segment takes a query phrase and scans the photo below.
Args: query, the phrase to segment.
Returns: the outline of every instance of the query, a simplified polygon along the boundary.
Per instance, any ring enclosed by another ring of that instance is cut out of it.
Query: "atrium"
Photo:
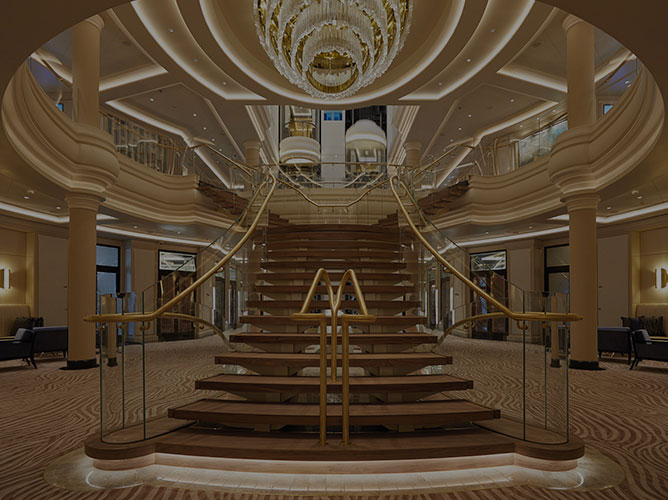
[[[266,499],[270,498],[663,499],[668,497],[668,138],[664,126],[668,85],[668,3],[660,0],[138,0],[25,0],[5,5],[0,41],[0,358],[0,499]]]

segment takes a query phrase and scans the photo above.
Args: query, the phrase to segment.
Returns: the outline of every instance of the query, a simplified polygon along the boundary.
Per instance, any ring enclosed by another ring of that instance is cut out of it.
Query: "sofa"
[[[67,357],[68,345],[68,328],[65,326],[59,326],[55,327],[37,327],[32,330],[34,335],[33,344],[33,353],[43,353],[62,352],[64,357]]]
[[[629,366],[632,362],[633,346],[632,333],[630,328],[626,327],[599,327],[597,332],[598,340],[598,354],[600,359],[602,352],[620,353],[627,355]]]
[[[0,361],[4,361],[20,359],[25,360],[29,365],[32,364],[36,368],[34,357],[33,343],[34,339],[34,335],[33,331],[25,329],[19,329],[19,330],[14,337],[0,339]]]
[[[635,368],[642,360],[651,360],[668,362],[668,339],[664,340],[658,340],[655,338],[650,337],[647,331],[643,329],[633,332],[633,342],[635,354],[635,358],[631,364],[630,369]]]

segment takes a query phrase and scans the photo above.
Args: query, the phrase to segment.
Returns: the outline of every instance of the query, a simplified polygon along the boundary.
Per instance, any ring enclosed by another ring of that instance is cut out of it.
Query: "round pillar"
[[[96,219],[100,198],[94,195],[70,193],[66,198],[69,209],[68,268],[68,354],[67,369],[85,369],[97,366],[96,351],[95,323],[83,321],[84,316],[96,314]]]
[[[72,67],[73,117],[75,121],[95,127],[99,127],[99,86],[100,78],[99,74],[100,60],[100,33],[104,26],[102,18],[96,15],[74,26],[72,32]]]
[[[260,166],[260,155],[261,143],[258,141],[245,141],[243,144],[245,151],[246,163],[251,166]]]
[[[406,153],[405,162],[406,167],[415,167],[419,166],[420,162],[420,154],[422,146],[421,142],[414,141],[404,143],[404,149]]]
[[[566,200],[569,216],[570,229],[569,235],[570,279],[570,306],[571,312],[583,315],[583,320],[571,323],[571,355],[570,368],[594,370],[599,368],[598,363],[597,329],[598,323],[598,261],[596,212],[600,198],[595,194],[584,194],[574,196]]]
[[[566,33],[567,43],[567,72],[568,94],[568,113],[569,129],[593,123],[596,119],[595,68],[595,58],[594,29],[592,25],[572,15],[568,15],[562,25]]]

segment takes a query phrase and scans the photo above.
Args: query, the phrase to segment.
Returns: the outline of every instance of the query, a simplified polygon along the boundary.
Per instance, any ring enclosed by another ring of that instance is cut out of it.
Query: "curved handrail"
[[[440,339],[439,338],[438,346],[440,346],[446,337],[453,331],[460,326],[464,324],[482,319],[489,319],[493,318],[506,317],[506,315],[502,312],[494,312],[492,313],[488,313],[469,316],[454,323],[445,329]]]
[[[219,328],[212,323],[196,316],[181,313],[177,313],[165,312],[160,317],[179,319],[191,321],[191,322],[201,324],[209,327],[222,339],[224,343],[230,350],[234,350],[231,344],[228,339],[224,336],[224,332]]]
[[[522,322],[534,320],[551,321],[562,321],[569,322],[582,320],[582,315],[571,313],[533,312],[518,313],[513,311],[470,280],[445,259],[426,239],[412,221],[403,203],[395,185],[395,183],[402,188],[416,208],[420,210],[410,193],[407,186],[395,175],[390,180],[390,187],[400,209],[412,231],[428,251],[452,274],[461,281],[466,286],[485,299],[500,311],[507,317],[517,322],[518,326],[522,329],[526,329]]]
[[[332,329],[331,354],[331,371],[332,381],[336,382],[337,334],[337,320],[342,301],[343,290],[348,281],[352,282],[361,314],[341,314],[342,334],[342,420],[343,445],[350,444],[349,418],[349,325],[356,323],[373,323],[376,319],[375,315],[370,315],[355,271],[351,269],[345,271],[340,281],[336,295],[326,269],[319,267],[302,306],[299,312],[291,314],[291,319],[310,322],[316,319],[320,326],[320,433],[320,445],[326,445],[327,387],[326,367],[327,347],[327,316],[323,313],[307,313],[318,288],[320,281],[324,281],[327,291],[329,305],[332,312],[330,320]]]
[[[84,317],[84,321],[105,323],[110,322],[140,322],[145,323],[153,320],[167,312],[183,300],[214,275],[238,252],[253,234],[259,223],[276,188],[277,182],[275,176],[271,173],[268,174],[269,179],[262,182],[258,189],[259,193],[271,180],[271,187],[252,223],[243,236],[231,250],[216,264],[188,287],[154,311],[150,313],[108,314],[89,315]]]

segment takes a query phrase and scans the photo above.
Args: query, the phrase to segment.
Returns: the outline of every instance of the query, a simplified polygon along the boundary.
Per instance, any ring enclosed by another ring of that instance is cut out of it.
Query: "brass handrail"
[[[449,326],[447,329],[445,329],[438,343],[439,347],[446,337],[454,330],[460,326],[464,324],[482,319],[489,319],[493,318],[506,317],[506,315],[502,312],[492,312],[494,313],[489,313],[474,315],[468,317],[458,321]]]
[[[350,442],[349,425],[349,326],[353,324],[372,323],[376,321],[375,315],[370,315],[355,271],[351,269],[345,271],[340,281],[336,294],[326,269],[319,267],[302,306],[299,312],[291,314],[292,319],[302,322],[310,322],[317,321],[320,326],[320,445],[326,445],[327,387],[327,378],[326,374],[327,364],[327,316],[323,313],[309,313],[308,311],[321,281],[325,282],[331,314],[331,372],[332,382],[336,382],[337,356],[337,325],[338,313],[341,307],[343,291],[348,281],[352,283],[360,310],[360,314],[341,314],[342,338],[342,424],[343,444],[347,446]]]
[[[205,320],[196,316],[180,313],[176,313],[166,312],[159,316],[160,317],[179,319],[186,320],[206,326],[210,328],[222,339],[224,344],[231,350],[234,350],[231,344],[228,339],[224,336],[224,332],[219,328],[215,325],[207,320]]]
[[[390,187],[402,213],[412,231],[424,246],[443,266],[466,286],[485,299],[507,317],[517,322],[518,326],[522,329],[526,329],[526,325],[521,323],[531,320],[556,321],[562,321],[569,322],[582,320],[582,315],[571,313],[533,312],[525,312],[521,313],[515,312],[510,309],[470,280],[445,259],[426,239],[412,221],[407,211],[395,186],[395,183],[402,188],[420,214],[421,212],[420,208],[410,194],[408,187],[395,175],[390,180]]]
[[[262,182],[258,189],[259,193],[271,180],[271,187],[269,191],[250,226],[236,245],[216,264],[208,271],[181,292],[151,313],[106,314],[89,315],[84,317],[84,321],[105,323],[110,322],[140,322],[145,323],[153,320],[167,312],[183,300],[214,275],[239,251],[252,235],[257,227],[261,218],[264,213],[277,185],[275,176],[271,173],[268,174],[269,179]]]

